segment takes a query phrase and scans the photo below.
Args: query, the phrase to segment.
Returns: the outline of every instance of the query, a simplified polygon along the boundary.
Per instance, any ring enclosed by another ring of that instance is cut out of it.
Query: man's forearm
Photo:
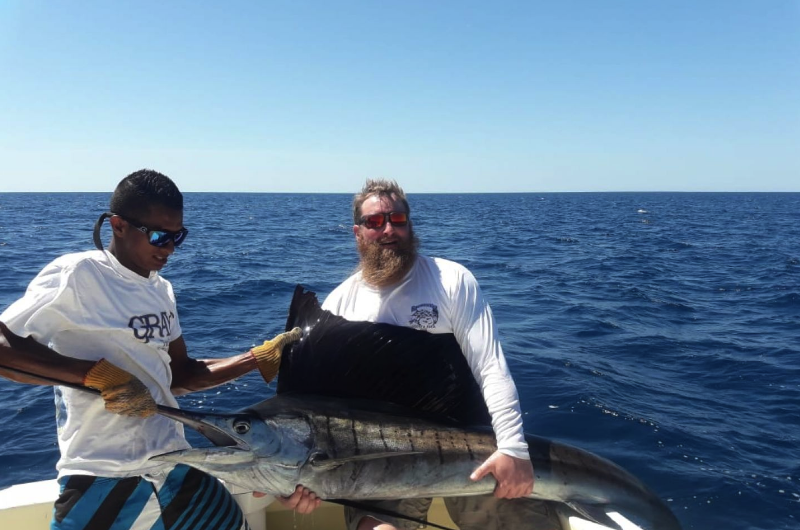
[[[17,373],[7,370],[0,370],[0,375],[14,381],[29,384],[50,385],[54,383],[34,377],[41,376],[78,385],[82,384],[85,374],[94,365],[94,361],[86,361],[64,356],[29,337],[23,338],[11,332],[4,324],[0,323],[0,366],[26,372],[32,376]]]
[[[188,359],[181,368],[173,368],[173,381],[171,390],[174,395],[179,395],[213,388],[237,378],[255,369],[257,364],[250,351],[233,357],[222,359],[207,359],[203,360],[193,359]]]

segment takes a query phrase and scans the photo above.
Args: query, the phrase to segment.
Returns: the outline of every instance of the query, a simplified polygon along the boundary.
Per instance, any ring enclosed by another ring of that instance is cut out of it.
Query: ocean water
[[[577,445],[613,460],[635,473],[667,500],[686,529],[800,529],[800,194],[589,193],[585,194],[521,194],[411,195],[412,216],[425,253],[458,261],[472,269],[494,311],[506,355],[519,390],[528,431]],[[193,357],[219,357],[241,352],[282,330],[294,286],[300,282],[323,298],[357,266],[351,228],[349,194],[195,194],[186,195],[185,221],[191,235],[163,272],[176,289],[184,334]],[[82,194],[0,194],[0,309],[15,301],[42,266],[62,253],[90,249],[92,224],[108,205],[109,193]],[[57,455],[52,390],[1,381],[0,389],[0,486],[53,477]],[[216,389],[181,398],[181,407],[222,411],[240,408],[272,395],[275,389],[252,374]]]

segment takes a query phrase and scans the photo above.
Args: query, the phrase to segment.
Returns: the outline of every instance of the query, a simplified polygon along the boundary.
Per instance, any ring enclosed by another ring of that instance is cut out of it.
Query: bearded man
[[[404,191],[394,181],[369,180],[353,202],[353,231],[360,256],[360,269],[335,289],[323,303],[323,308],[348,320],[386,323],[438,333],[453,333],[480,388],[492,419],[498,450],[472,473],[471,478],[477,481],[490,473],[498,480],[494,495],[445,499],[448,512],[461,530],[490,530],[502,528],[552,530],[561,529],[554,511],[544,503],[513,500],[530,495],[533,488],[533,470],[524,436],[518,395],[496,335],[494,318],[475,278],[468,269],[452,261],[420,255],[410,215],[410,207]],[[417,527],[405,520],[349,508],[345,511],[349,530],[392,530]],[[374,503],[380,508],[419,519],[425,519],[431,499],[401,499]]]

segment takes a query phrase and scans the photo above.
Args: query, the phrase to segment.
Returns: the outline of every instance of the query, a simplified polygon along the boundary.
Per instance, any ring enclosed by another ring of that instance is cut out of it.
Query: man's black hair
[[[110,202],[110,210],[114,213],[131,219],[138,220],[146,217],[153,206],[160,206],[183,212],[183,196],[173,181],[166,176],[156,171],[148,169],[143,169],[132,173],[123,179],[115,189]]]

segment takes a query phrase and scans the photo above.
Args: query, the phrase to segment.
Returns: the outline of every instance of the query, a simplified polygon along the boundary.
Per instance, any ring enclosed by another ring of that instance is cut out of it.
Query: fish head
[[[173,408],[159,407],[159,413],[183,424],[195,430],[204,436],[216,446],[226,448],[234,448],[241,451],[251,451],[260,456],[269,456],[276,453],[280,447],[281,441],[281,433],[273,422],[265,422],[261,417],[249,411],[229,414],[202,413]]]
[[[199,413],[177,409],[160,410],[161,413],[194,429],[210,440],[216,446],[212,447],[186,449],[153,456],[152,460],[188,465],[230,483],[261,492],[284,495],[290,494],[294,489],[299,468],[308,458],[309,450],[305,442],[308,433],[303,424],[288,418],[283,423],[271,418],[263,418],[250,411],[228,414]]]

